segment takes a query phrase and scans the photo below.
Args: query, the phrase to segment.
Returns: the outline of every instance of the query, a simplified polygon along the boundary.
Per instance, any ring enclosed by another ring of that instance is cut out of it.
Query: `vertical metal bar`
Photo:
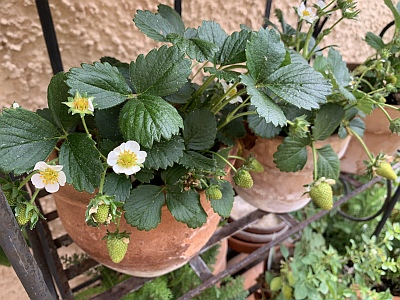
[[[267,0],[266,3],[266,7],[264,15],[264,17],[267,21],[268,20],[270,19],[270,16],[272,4],[272,0]],[[263,27],[265,28],[267,27],[267,23],[265,21]]]
[[[63,67],[60,53],[56,35],[52,18],[50,9],[49,4],[47,0],[36,0],[36,5],[40,20],[42,28],[50,61],[52,68],[53,74],[56,74],[63,70]]]
[[[30,299],[35,300],[49,300],[54,299],[49,290],[44,280],[43,275],[36,261],[31,253],[19,227],[9,206],[6,198],[0,186],[0,244],[9,260],[26,291]]]
[[[382,230],[386,222],[390,216],[392,211],[399,200],[400,198],[400,188],[399,186],[396,190],[396,191],[392,197],[387,204],[383,212],[383,213],[382,217],[373,233],[374,236],[378,236]]]
[[[178,15],[182,15],[182,1],[180,0],[174,0],[174,9],[180,14]]]

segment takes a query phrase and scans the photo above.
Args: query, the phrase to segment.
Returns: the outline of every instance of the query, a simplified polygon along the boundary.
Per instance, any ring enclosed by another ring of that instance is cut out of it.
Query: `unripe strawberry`
[[[128,248],[129,238],[128,238],[116,235],[118,236],[113,236],[108,238],[107,241],[107,247],[109,255],[111,259],[114,263],[118,263],[122,261],[125,256],[126,253]]]
[[[33,215],[33,210],[30,210],[27,214],[27,205],[23,203],[21,203],[21,204],[17,206],[18,216],[17,214],[16,219],[19,225],[22,226],[26,225],[30,220]]]
[[[222,199],[222,193],[218,186],[214,185],[211,185],[206,191],[206,195],[207,193],[208,198],[215,200],[218,200]]]
[[[15,197],[12,197],[12,189],[6,189],[8,190],[3,190],[3,192],[10,206],[14,206],[18,203],[17,202]]]
[[[98,223],[102,223],[101,224],[106,222],[108,217],[110,208],[109,205],[105,204],[100,204],[97,209],[97,210],[93,215],[94,220]]]
[[[321,182],[318,184],[316,184],[312,186],[310,191],[309,194],[314,203],[319,207],[325,210],[329,210],[332,208],[333,204],[333,194],[331,186],[326,182]]]
[[[288,285],[284,284],[282,288],[282,293],[285,299],[285,300],[289,300],[293,298],[292,297],[293,289]]]
[[[270,285],[270,289],[272,292],[276,292],[280,290],[281,290],[282,286],[282,280],[280,276],[279,277],[275,277],[271,280]]]
[[[253,157],[251,157],[246,165],[249,171],[258,172],[262,172],[264,171],[264,167],[263,166],[258,160]]]
[[[376,169],[376,174],[377,174],[389,180],[393,180],[397,179],[397,176],[393,170],[389,162],[386,161],[382,161]]]
[[[235,175],[233,178],[236,185],[243,188],[251,188],[253,185],[253,180],[250,174],[247,170],[241,169],[235,174]]]
[[[395,84],[397,83],[397,77],[394,75],[387,75],[385,78],[385,80],[388,82],[386,83]]]

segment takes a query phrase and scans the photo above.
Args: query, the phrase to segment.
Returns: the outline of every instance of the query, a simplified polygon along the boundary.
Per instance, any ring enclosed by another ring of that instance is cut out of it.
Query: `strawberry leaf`
[[[139,95],[136,99],[132,99],[127,102],[122,109],[120,115],[119,126],[125,140],[135,140],[144,147],[149,148],[153,145],[154,141],[159,141],[163,138],[168,140],[174,135],[179,133],[179,129],[183,127],[183,122],[181,117],[174,107],[160,97],[148,95]]]
[[[64,166],[63,171],[65,172],[67,183],[72,184],[77,191],[86,191],[90,193],[94,192],[95,188],[99,187],[101,178],[101,174],[104,170],[100,157],[100,153],[95,146],[95,142],[85,133],[74,133],[69,135],[60,148],[59,159],[59,164]]]
[[[306,146],[310,144],[310,140],[307,136],[302,138],[287,136],[283,141],[278,147],[277,152],[274,153],[274,162],[279,170],[286,172],[295,172],[303,168],[307,161],[308,155]]]
[[[219,62],[222,66],[244,62],[246,60],[246,56],[245,49],[249,38],[250,32],[246,30],[243,30],[239,32],[234,32],[229,36],[226,39],[224,43],[220,52],[219,58]]]
[[[129,197],[132,186],[132,184],[129,177],[124,174],[108,173],[105,179],[104,189],[104,193],[111,196],[115,196],[116,201],[126,202],[124,201]]]
[[[82,96],[85,92],[90,97],[94,97],[93,103],[96,108],[102,109],[115,106],[125,101],[132,92],[123,75],[119,72],[118,68],[112,66],[107,62],[104,63],[96,62],[92,65],[88,64],[82,64],[80,68],[72,68],[67,74],[66,84],[70,87],[69,93],[74,97],[77,90]]]
[[[183,156],[180,158],[179,163],[180,164],[189,169],[193,169],[205,171],[211,171],[215,170],[216,164],[215,160],[208,158],[197,152],[193,151],[185,151]]]
[[[124,205],[125,214],[124,215],[126,220],[129,225],[136,227],[140,230],[144,230],[148,231],[151,229],[156,228],[161,221],[161,209],[165,202],[165,198],[162,187],[151,185],[142,185],[132,190],[132,191],[129,197],[126,201]]]
[[[317,150],[318,159],[317,160],[317,168],[318,178],[314,178],[316,180],[322,177],[328,178],[336,180],[338,179],[340,170],[340,163],[339,159],[337,155],[329,144]]]
[[[144,165],[146,168],[158,170],[159,169],[165,169],[171,166],[180,159],[183,155],[183,151],[185,148],[182,138],[178,136],[174,136],[168,141],[155,142],[151,148],[143,148],[143,150],[147,152],[147,157]]]
[[[4,109],[0,115],[0,170],[5,173],[13,172],[18,175],[32,170],[36,162],[46,160],[56,145],[60,134],[54,125],[47,120],[35,113],[22,108],[15,109]]]
[[[329,103],[320,107],[317,113],[312,130],[312,135],[315,140],[325,140],[337,129],[341,122],[345,114],[345,112],[342,106],[335,104]]]
[[[130,74],[131,80],[138,94],[147,94],[161,97],[169,95],[174,93],[184,86],[191,71],[191,63],[177,47],[167,47],[165,45],[158,49],[154,49],[145,56],[143,55],[139,55],[135,62],[131,62],[130,67]]]
[[[211,199],[210,202],[214,212],[218,213],[221,217],[225,218],[229,217],[233,206],[234,198],[235,193],[231,185],[228,181],[224,181],[221,185],[222,198],[218,200],[215,200]]]
[[[292,63],[294,64],[287,65],[280,68],[270,75],[264,82],[267,89],[283,100],[295,106],[309,110],[313,108],[319,108],[319,104],[322,104],[326,102],[326,96],[331,95],[331,85],[325,80],[321,74],[308,65],[301,63]]]
[[[216,120],[214,114],[207,110],[197,110],[190,113],[185,117],[184,124],[183,137],[188,148],[194,150],[203,150],[208,149],[214,144],[217,132],[217,125]]]
[[[177,186],[170,186],[166,195],[166,203],[169,210],[176,220],[180,222],[186,223],[189,227],[194,228],[200,227],[202,225],[206,222],[207,215],[204,210],[200,203],[200,195],[196,192],[192,190],[185,191],[181,191],[181,187]]]

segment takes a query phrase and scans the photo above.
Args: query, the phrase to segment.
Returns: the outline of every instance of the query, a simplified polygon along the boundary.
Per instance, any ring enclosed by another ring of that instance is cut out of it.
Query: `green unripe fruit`
[[[385,78],[385,80],[388,82],[386,83],[395,84],[397,83],[397,77],[394,75],[387,75]]]
[[[238,171],[233,178],[236,185],[243,188],[251,188],[253,185],[253,180],[250,174],[247,170],[242,169]]]
[[[100,204],[97,209],[97,213],[96,211],[93,215],[93,217],[96,222],[101,224],[106,222],[108,218],[110,208],[109,205],[105,204]]]
[[[276,292],[280,290],[281,290],[282,286],[282,280],[280,276],[279,277],[275,277],[271,280],[270,285],[270,289],[272,292]]]
[[[293,274],[290,270],[287,274],[287,279],[290,286],[294,286],[295,281],[294,278]]]
[[[19,207],[18,211],[18,215],[16,217],[17,223],[21,226],[23,226],[27,224],[30,220],[33,215],[33,210],[30,210],[27,214],[26,209],[27,211],[27,207],[24,203],[17,207]]]
[[[221,190],[216,186],[211,186],[206,190],[206,194],[209,198],[214,200],[218,200],[222,199],[222,195],[223,197]]]
[[[282,289],[282,293],[284,297],[286,300],[290,300],[292,298],[293,290],[289,285],[283,285]]]
[[[333,204],[333,192],[331,186],[326,182],[321,182],[321,183],[314,185],[311,189],[309,194],[314,203],[319,207],[325,210],[329,210],[332,208]]]

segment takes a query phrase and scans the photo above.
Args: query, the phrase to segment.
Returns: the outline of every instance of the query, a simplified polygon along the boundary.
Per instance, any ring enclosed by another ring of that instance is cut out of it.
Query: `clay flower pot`
[[[92,258],[110,268],[120,272],[139,277],[154,277],[162,275],[174,270],[186,264],[206,243],[212,235],[216,231],[220,218],[213,210],[206,198],[204,193],[200,193],[201,203],[208,215],[207,222],[201,228],[191,229],[185,224],[176,221],[165,205],[162,209],[162,219],[157,228],[149,231],[140,231],[126,223],[121,217],[120,231],[126,231],[131,233],[129,246],[125,258],[118,264],[112,262],[108,254],[105,241],[100,240],[106,233],[107,228],[111,231],[115,230],[114,224],[97,228],[86,225],[85,220],[85,212],[88,202],[94,195],[78,192],[70,186],[64,186],[59,192],[54,194],[58,213],[64,227],[74,242]]]
[[[375,109],[372,114],[367,116],[364,120],[366,126],[363,139],[372,154],[376,155],[382,152],[390,156],[395,154],[398,149],[400,149],[400,136],[391,132],[389,128],[389,121],[380,109]],[[366,169],[364,161],[368,160],[368,157],[360,143],[357,139],[352,139],[346,152],[341,161],[341,171],[343,172],[355,174],[362,174]],[[400,117],[400,112],[391,108],[386,108],[387,111],[392,118],[396,118]]]
[[[307,194],[303,195],[305,190],[304,185],[309,184],[313,181],[313,165],[311,148],[308,148],[308,159],[306,164],[301,171],[294,172],[281,172],[275,165],[273,161],[273,154],[277,151],[277,147],[282,143],[284,137],[278,137],[271,139],[257,138],[254,145],[251,149],[247,149],[246,152],[250,152],[254,154],[257,159],[264,167],[264,172],[258,173],[252,172],[254,183],[252,188],[246,189],[235,186],[235,190],[243,199],[259,209],[270,212],[277,213],[283,213],[295,211],[305,206],[310,200]],[[335,135],[326,140],[315,143],[317,147],[321,147],[326,144],[330,144],[340,159],[344,155],[350,140],[349,136],[344,139],[341,139]],[[246,157],[246,153],[242,154]]]

